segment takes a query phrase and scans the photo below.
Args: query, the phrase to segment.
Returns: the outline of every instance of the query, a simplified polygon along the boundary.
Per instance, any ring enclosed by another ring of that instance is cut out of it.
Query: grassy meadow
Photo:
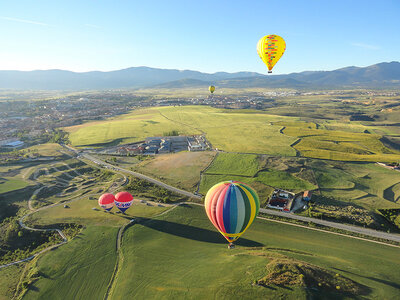
[[[25,263],[21,264],[15,265],[0,269],[0,300],[6,300],[13,299],[14,293],[18,283],[21,274],[24,267],[25,267]]]
[[[228,152],[255,153],[288,156],[300,156],[325,159],[348,161],[379,161],[388,162],[400,160],[400,152],[386,147],[380,140],[382,135],[374,133],[380,127],[375,125],[367,126],[363,125],[358,122],[353,123],[327,120],[315,121],[302,121],[299,117],[289,116],[279,116],[262,111],[246,110],[232,110],[220,109],[202,106],[157,107],[139,110],[103,121],[96,121],[70,127],[64,128],[68,133],[72,145],[80,147],[97,147],[141,141],[150,136],[161,136],[166,132],[175,130],[184,135],[205,133],[207,138],[215,148]]]
[[[125,143],[139,141],[151,136],[159,136],[166,132],[176,130],[181,134],[199,134],[205,132],[208,140],[212,143],[213,147],[226,151],[264,153],[287,155],[295,155],[295,150],[289,146],[298,139],[280,133],[281,126],[275,126],[269,123],[283,118],[263,113],[235,113],[230,111],[201,106],[185,106],[183,107],[169,107],[153,108],[135,111],[129,114],[117,117],[106,121],[92,122],[66,128],[65,129],[69,134],[69,138],[73,146],[101,146],[106,144]]]
[[[89,226],[80,235],[67,244],[40,257],[36,263],[38,269],[41,276],[25,294],[23,299],[102,299],[105,293],[112,274],[117,257],[115,249],[118,227],[94,226]]]
[[[294,259],[315,265],[356,282],[362,286],[363,295],[369,298],[392,299],[398,295],[400,276],[400,262],[397,248],[375,244],[350,238],[262,220],[257,220],[243,237],[237,243],[236,249],[232,250],[227,249],[226,242],[220,234],[213,229],[204,212],[204,208],[191,205],[186,207],[179,207],[164,215],[152,220],[144,220],[128,229],[125,234],[122,249],[124,258],[111,299],[137,298],[142,299],[201,298],[224,299],[308,299],[322,292],[327,299],[345,299],[352,296],[329,290],[308,289],[298,286],[284,286],[272,285],[265,287],[253,285],[254,281],[267,275],[266,265],[273,261],[283,264],[288,260]]]
[[[191,191],[195,191],[198,185],[200,172],[207,167],[214,157],[216,152],[206,151],[204,152],[183,152],[159,155],[136,164],[132,165],[127,164],[126,167],[130,167],[136,171],[159,179],[162,181],[185,190]]]

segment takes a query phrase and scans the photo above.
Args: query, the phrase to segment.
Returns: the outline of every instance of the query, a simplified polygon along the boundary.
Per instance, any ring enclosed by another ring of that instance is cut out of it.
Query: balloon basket
[[[234,249],[235,247],[236,246],[232,243],[229,243],[228,248],[229,249]]]
[[[268,73],[272,73],[272,71],[268,71]]]

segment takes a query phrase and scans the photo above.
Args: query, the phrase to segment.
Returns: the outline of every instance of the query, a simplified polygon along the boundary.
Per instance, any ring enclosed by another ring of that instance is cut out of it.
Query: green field
[[[214,147],[225,151],[266,153],[288,155],[295,155],[295,150],[289,146],[297,139],[280,133],[281,126],[273,126],[270,122],[287,118],[261,113],[234,113],[230,111],[201,106],[185,106],[183,107],[165,107],[134,111],[129,114],[105,121],[88,123],[71,127],[65,128],[69,133],[69,138],[73,146],[101,146],[107,144],[125,143],[143,140],[147,137],[163,135],[163,133],[176,130],[181,134],[199,134],[205,131],[208,140],[212,143]]]
[[[297,124],[289,124],[283,131],[283,133],[290,136],[297,137],[302,140],[293,147],[300,152],[301,156],[324,159],[347,161],[378,161],[391,162],[400,160],[400,152],[386,148],[380,140],[380,135],[357,132],[342,131],[334,130],[338,127],[328,130],[312,128],[306,128]],[[355,127],[349,126],[350,129]]]
[[[314,189],[317,187],[312,182],[305,180],[297,176],[301,168],[290,170],[289,167],[290,163],[285,163],[285,159],[275,158],[273,164],[271,161],[272,157],[267,158],[263,156],[251,154],[219,153],[216,157],[213,162],[203,175],[200,184],[199,192],[205,195],[210,188],[215,184],[222,181],[233,180],[241,181],[249,184],[255,188],[259,194],[261,203],[265,203],[271,191],[275,188],[281,188],[297,192],[310,189]]]
[[[149,206],[139,203],[139,200],[135,200],[132,206],[127,210],[125,215],[115,213],[118,211],[115,207],[110,211],[113,213],[107,213],[101,210],[94,210],[91,208],[99,208],[97,201],[97,197],[89,197],[93,200],[86,198],[68,203],[69,208],[67,209],[61,205],[39,211],[31,215],[27,219],[27,223],[29,224],[45,226],[58,223],[78,223],[83,225],[112,226],[112,227],[124,225],[133,217],[150,217],[158,214],[168,209],[168,207]]]
[[[397,188],[400,181],[400,172],[390,170],[373,163],[353,163],[313,160],[310,160],[309,166],[315,173],[322,195],[346,202],[351,202],[369,209],[392,208],[400,208],[400,203],[398,200],[400,196],[400,190]]]
[[[0,300],[5,300],[12,299],[22,271],[25,266],[24,262],[21,264],[15,265],[0,269]]]
[[[217,157],[206,171],[209,174],[227,174],[231,175],[254,176],[259,169],[259,163],[257,159],[257,155],[251,154],[222,153],[219,153]]]
[[[22,179],[10,177],[1,177],[0,180],[0,194],[3,193],[9,192],[15,190],[21,189],[29,185],[30,184],[26,181]]]
[[[52,251],[39,259],[37,264],[41,277],[28,291],[25,295],[23,299],[102,299],[106,291],[108,283],[111,277],[117,257],[115,249],[118,227],[91,226],[84,230],[77,238],[60,248]]]
[[[203,151],[205,152],[183,152],[159,155],[135,164],[125,164],[125,167],[130,168],[140,173],[142,173],[158,179],[179,188],[190,191],[196,191],[200,176],[200,172],[209,165],[215,155],[215,152]],[[125,159],[126,158],[118,158],[118,162]]]
[[[148,299],[210,298],[215,299],[258,299],[267,297],[273,299],[305,299],[319,292],[296,287],[288,287],[272,286],[268,288],[252,285],[253,281],[266,276],[266,266],[272,257],[286,256],[317,265],[351,279],[367,287],[367,298],[392,299],[398,294],[400,275],[399,249],[324,233],[316,232],[301,228],[261,220],[257,220],[239,242],[235,250],[227,250],[225,240],[213,229],[206,217],[202,207],[190,206],[183,208],[178,208],[161,217],[135,225],[127,230],[124,237],[123,248],[124,261],[111,299],[123,299],[127,298]],[[265,255],[253,255],[252,247],[264,245],[267,251]],[[327,298],[338,299],[342,296],[332,293],[324,292]],[[375,268],[369,268],[372,263]]]
[[[365,126],[358,123],[341,123],[337,121],[325,121],[320,123],[300,121],[298,117],[278,116],[261,111],[245,110],[229,110],[219,109],[203,106],[182,106],[178,107],[159,107],[140,110],[104,121],[91,122],[66,128],[72,145],[80,147],[99,147],[107,145],[140,141],[150,136],[159,136],[176,129],[181,135],[205,133],[207,138],[215,148],[229,152],[254,153],[261,153],[275,155],[293,156],[300,155],[306,157],[350,161],[379,161],[388,162],[400,160],[400,152],[386,147],[380,140],[381,135],[372,133],[364,133],[364,131],[373,132],[380,126]]]

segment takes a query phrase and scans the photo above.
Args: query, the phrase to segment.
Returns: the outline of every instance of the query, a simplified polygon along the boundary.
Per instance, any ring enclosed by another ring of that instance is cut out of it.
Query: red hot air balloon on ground
[[[119,192],[119,193],[115,195],[115,201],[114,201],[117,208],[123,213],[132,205],[133,200],[133,196],[128,192],[122,191],[124,192]]]
[[[113,194],[108,193],[104,193],[106,194],[101,195],[98,201],[98,203],[104,210],[109,211],[112,209],[115,204],[114,202],[115,198]]]

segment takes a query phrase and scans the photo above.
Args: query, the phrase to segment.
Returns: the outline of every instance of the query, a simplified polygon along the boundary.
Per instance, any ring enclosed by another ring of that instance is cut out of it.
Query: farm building
[[[267,207],[281,210],[289,213],[292,207],[294,198],[294,194],[290,192],[279,189],[276,189],[272,194],[268,202]]]

